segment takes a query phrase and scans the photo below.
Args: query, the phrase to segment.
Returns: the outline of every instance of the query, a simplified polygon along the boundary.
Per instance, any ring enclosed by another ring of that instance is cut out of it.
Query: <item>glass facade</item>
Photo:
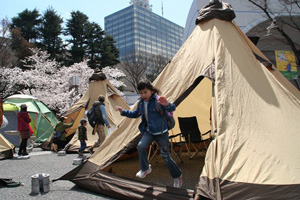
[[[154,13],[150,10],[137,5],[132,5],[128,7],[105,17],[105,29],[106,33],[113,36],[116,43],[116,45],[120,52],[120,60],[124,60],[127,55],[139,53],[149,55],[162,55],[170,60],[182,45],[184,28]]]

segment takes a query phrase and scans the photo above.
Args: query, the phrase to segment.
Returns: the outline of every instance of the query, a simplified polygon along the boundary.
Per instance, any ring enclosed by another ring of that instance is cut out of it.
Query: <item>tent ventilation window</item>
[[[215,83],[215,61],[213,60],[211,64],[203,71],[202,76],[206,77],[212,81],[212,83]]]
[[[120,96],[111,88],[111,87],[107,85],[107,92],[109,97],[113,96],[114,95]]]

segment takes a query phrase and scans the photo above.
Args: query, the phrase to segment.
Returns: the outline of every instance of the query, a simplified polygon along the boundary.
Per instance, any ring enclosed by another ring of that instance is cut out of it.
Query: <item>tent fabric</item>
[[[0,160],[6,159],[13,158],[13,153],[14,145],[7,140],[1,133],[0,135]]]
[[[244,36],[234,24],[213,19],[210,23],[204,23],[196,28],[193,34],[200,34],[208,29],[214,29],[214,49],[207,46],[208,51],[213,50],[216,56],[216,82],[215,93],[217,100],[217,134],[215,139],[210,145],[206,158],[205,166],[201,175],[197,192],[205,197],[213,199],[248,199],[252,197],[275,199],[280,195],[284,198],[289,199],[299,196],[300,178],[299,167],[300,161],[295,153],[300,151],[299,146],[295,140],[300,130],[297,120],[300,116],[300,109],[299,92],[291,91],[284,87],[288,83],[282,79],[278,73],[271,73],[252,56],[253,49],[247,45],[247,41]],[[270,188],[257,193],[253,193],[257,187]],[[289,184],[289,195],[284,191]],[[227,188],[228,183],[236,186]],[[210,186],[215,186],[215,192]],[[269,192],[276,188],[276,192]],[[231,38],[235,39],[233,43]]]
[[[213,140],[208,149],[205,160],[205,164],[195,191],[196,197],[203,197],[211,199],[295,199],[300,196],[300,160],[297,156],[300,152],[299,140],[300,94],[292,84],[282,76],[275,67],[268,69],[256,58],[255,54],[268,60],[251,42],[233,22],[216,19],[202,21],[198,25],[171,61],[153,83],[155,87],[159,88],[164,96],[177,105],[174,117],[196,115],[201,132],[204,133],[208,130],[213,129]],[[100,175],[112,177],[104,172],[107,167],[129,149],[135,145],[139,136],[138,129],[139,119],[132,119],[124,118],[117,129],[115,129],[103,144],[85,163],[61,178],[61,180],[70,180],[77,184],[100,193],[103,192],[110,196],[126,195],[126,189],[120,189],[109,194],[105,193],[108,188],[101,181],[108,181],[112,189],[114,185],[120,184],[99,177]],[[204,78],[205,72],[209,66],[214,66],[214,85],[208,78]],[[155,193],[161,191],[149,183],[149,189]],[[212,128],[209,121],[210,106],[212,110]],[[86,180],[99,178],[98,183],[90,183]],[[153,195],[152,199],[173,199],[171,198],[162,198]],[[134,199],[143,199],[143,196],[130,196]],[[123,184],[129,183],[129,179],[124,180]]]
[[[17,105],[13,104],[8,103],[10,104],[5,103],[4,106],[5,106],[5,110],[6,112],[13,111],[20,111],[18,110],[20,109]]]
[[[96,189],[100,186],[102,189],[102,194],[109,196],[113,195],[114,198],[126,200],[139,199],[147,200],[160,199],[185,200],[192,200],[193,194],[193,190],[180,189],[172,187],[164,187],[166,186],[156,184],[154,185],[150,183],[141,181],[137,181],[132,179],[127,179],[117,176],[115,176],[105,172],[97,173],[92,177],[90,177],[78,182],[77,185],[87,189],[93,188],[92,189],[93,192],[100,192]],[[115,183],[111,188],[111,182]],[[92,185],[92,187],[89,186]]]
[[[4,115],[6,118],[8,122],[8,125],[2,129],[2,132],[5,138],[9,140],[10,142],[16,146],[18,146],[20,143],[20,138],[19,134],[9,134],[5,132],[8,131],[17,131],[17,113],[18,113],[20,108],[16,105],[14,104],[10,104],[4,103],[3,105],[5,112],[4,110]]]
[[[31,121],[30,125],[34,132],[36,138],[34,142],[39,143],[46,141],[53,132],[54,128],[58,121],[55,115],[45,104],[40,101],[35,97],[27,95],[13,95],[6,98],[3,105],[4,109],[4,115],[8,118],[9,124],[4,130],[3,128],[4,133],[3,133],[5,137],[9,140],[15,145],[19,145],[19,140],[18,136],[14,135],[9,135],[5,134],[5,131],[12,131],[17,130],[17,113],[19,112],[21,104],[27,104],[27,110],[29,114],[32,121]]]
[[[130,109],[126,102],[119,94],[119,93],[109,81],[108,79],[104,79],[106,80],[91,81],[87,90],[80,100],[65,113],[64,116],[68,117],[67,122],[69,122],[73,117],[74,123],[72,127],[66,130],[66,137],[74,135],[69,143],[68,151],[77,151],[80,146],[80,142],[78,139],[78,134],[75,134],[80,124],[82,117],[87,119],[86,115],[86,111],[90,109],[95,101],[97,101],[99,95],[104,95],[105,99],[105,105],[107,117],[113,129],[116,128],[123,117],[119,113],[119,112],[114,109],[118,105],[122,106],[125,109]],[[87,147],[92,146],[96,142],[98,138],[98,134],[92,135],[93,128],[88,124],[87,127],[87,136],[88,140],[86,141]]]
[[[86,189],[112,197],[118,199],[130,200],[137,199],[153,200],[154,199],[162,199],[166,200],[170,199],[179,200],[192,200],[194,195],[194,191],[189,189],[182,189],[170,187],[167,187],[163,185],[149,183],[144,181],[136,180],[125,178],[103,171],[99,171],[99,166],[93,163],[89,162],[85,162],[60,178],[53,181],[62,180],[70,180],[77,185]]]

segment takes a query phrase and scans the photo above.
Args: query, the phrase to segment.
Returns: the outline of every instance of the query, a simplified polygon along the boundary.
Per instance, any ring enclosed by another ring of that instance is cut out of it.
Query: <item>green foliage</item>
[[[59,16],[56,13],[53,9],[54,8],[48,8],[44,14],[42,18],[41,26],[39,27],[40,37],[41,38],[39,48],[40,46],[42,50],[46,50],[52,59],[57,59],[59,54],[62,52],[62,40],[59,35],[61,35],[63,30],[62,27],[63,19]]]
[[[32,11],[27,10],[29,9],[25,9],[24,11],[18,14],[18,17],[16,17],[12,18],[12,20],[11,29],[19,27],[21,31],[21,34],[28,42],[32,40],[35,41],[38,37],[38,26],[40,25],[41,21],[39,12],[35,9]]]
[[[104,32],[98,24],[94,23],[88,23],[87,26],[86,40],[87,44],[87,52],[88,56],[90,59],[88,63],[91,68],[96,69],[96,68],[100,69],[101,67],[101,51],[103,38]]]
[[[116,48],[115,43],[115,42],[112,36],[108,35],[107,34],[103,41],[102,45],[101,58],[101,66],[103,67],[108,66],[112,66],[117,64],[118,62],[119,64],[118,56],[119,58],[119,50]]]
[[[71,13],[71,19],[67,20],[66,29],[66,34],[72,36],[70,37],[72,38],[67,41],[71,44],[71,48],[69,52],[71,56],[70,55],[71,64],[83,61],[86,51],[87,48],[85,44],[86,44],[86,40],[87,30],[88,24],[89,24],[87,15],[86,15],[79,11],[74,11],[72,12]]]
[[[19,13],[17,17],[12,18],[12,23],[10,27],[12,34],[12,47],[16,54],[19,60],[22,60],[32,52],[27,48],[35,46],[50,54],[50,58],[56,60],[62,64],[68,66],[82,61],[88,59],[88,66],[94,69],[101,69],[107,66],[112,66],[118,63],[119,51],[116,47],[114,39],[110,36],[105,36],[105,33],[97,23],[90,22],[88,16],[79,11],[72,11],[70,19],[67,19],[65,29],[62,28],[63,20],[51,6],[44,13],[42,17],[35,8],[32,12],[27,9]],[[64,41],[61,36],[61,35],[64,34]]]

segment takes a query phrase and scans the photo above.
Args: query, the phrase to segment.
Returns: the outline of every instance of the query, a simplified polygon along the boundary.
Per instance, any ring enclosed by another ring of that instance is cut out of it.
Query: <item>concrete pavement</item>
[[[47,199],[51,200],[55,199],[72,200],[80,199],[91,200],[95,199],[108,200],[116,200],[81,188],[69,181],[60,181],[52,182],[53,179],[57,179],[71,170],[78,165],[73,165],[73,160],[79,156],[76,154],[68,154],[64,156],[58,156],[58,154],[50,151],[44,151],[39,148],[33,148],[32,152],[28,153],[30,154],[30,159],[15,159],[17,158],[2,160],[0,162],[0,178],[12,178],[14,181],[23,183],[23,186],[15,187],[4,187],[0,188],[0,200],[9,200],[13,199],[16,200]],[[32,194],[31,191],[31,176],[39,173],[45,173],[50,175],[50,191],[46,193]]]

